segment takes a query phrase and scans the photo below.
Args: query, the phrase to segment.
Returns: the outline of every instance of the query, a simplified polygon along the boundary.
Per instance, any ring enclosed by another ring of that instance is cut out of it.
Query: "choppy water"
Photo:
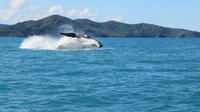
[[[0,111],[3,112],[169,112],[200,112],[200,39],[121,39],[100,39],[104,44],[104,48],[99,50],[77,50],[63,51],[41,50],[26,50],[18,48],[23,40],[22,38],[0,38]]]

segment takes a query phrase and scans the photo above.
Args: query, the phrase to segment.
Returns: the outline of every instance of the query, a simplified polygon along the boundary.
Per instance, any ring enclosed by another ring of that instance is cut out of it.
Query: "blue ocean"
[[[49,50],[27,49],[21,49],[20,46],[24,39],[25,38],[0,38],[0,112],[200,112],[200,39],[185,38],[181,39],[173,38],[158,39],[154,38],[96,38],[103,43],[104,47],[102,48],[90,50]]]

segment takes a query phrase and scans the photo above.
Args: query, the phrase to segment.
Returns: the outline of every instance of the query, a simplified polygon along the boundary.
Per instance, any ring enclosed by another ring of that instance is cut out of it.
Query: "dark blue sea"
[[[200,112],[200,39],[195,39],[185,38],[181,39],[171,38],[162,39],[144,38],[132,38],[128,39],[122,38],[96,38],[104,44],[104,48],[93,50],[70,50],[66,51],[48,50],[34,50],[20,49],[19,47],[23,40],[23,38],[0,38],[0,112]]]

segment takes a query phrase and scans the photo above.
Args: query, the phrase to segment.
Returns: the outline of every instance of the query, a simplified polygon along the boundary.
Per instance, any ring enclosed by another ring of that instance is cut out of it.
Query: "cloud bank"
[[[73,19],[84,18],[85,18],[97,21],[107,21],[109,20],[120,21],[120,22],[124,20],[124,18],[120,16],[114,17],[99,17],[98,12],[99,11],[93,11],[87,7],[82,9],[74,8],[66,10],[65,8],[60,5],[58,5],[52,6],[46,9],[45,9],[41,7],[35,6],[26,5],[29,1],[32,1],[30,0],[10,0],[9,4],[6,9],[1,9],[0,7],[0,23],[6,23],[11,24],[27,20],[35,20],[39,19],[52,15],[59,15],[68,17]],[[25,4],[26,6],[25,8]],[[102,19],[99,19],[100,18]]]
[[[58,6],[53,6],[49,8],[48,13],[48,15],[54,15],[56,14],[69,17],[72,18],[88,18],[93,19],[98,15],[97,11],[95,12],[90,11],[90,10],[89,8],[85,8],[81,10],[76,8],[73,8],[69,10],[65,10],[62,6],[56,5]]]
[[[28,0],[12,0],[9,5],[9,8],[7,10],[3,9],[0,9],[0,20],[1,20],[5,21],[10,19],[14,16],[16,15],[19,10]]]

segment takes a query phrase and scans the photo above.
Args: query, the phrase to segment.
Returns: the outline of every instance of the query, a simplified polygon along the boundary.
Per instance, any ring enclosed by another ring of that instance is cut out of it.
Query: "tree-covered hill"
[[[53,15],[36,21],[32,21],[32,20],[19,23],[12,25],[0,25],[0,37],[25,37],[33,35],[52,35],[57,36],[59,31],[71,32],[71,30],[67,29],[66,30],[64,26],[73,27],[75,33],[76,32],[83,32],[86,34],[98,37],[163,37],[161,38],[168,37],[200,37],[200,33],[198,32],[181,29],[163,27],[151,24],[142,23],[138,24],[127,24],[114,21],[110,21],[101,23],[92,21],[88,19],[78,19],[74,20],[61,16],[57,15]]]

